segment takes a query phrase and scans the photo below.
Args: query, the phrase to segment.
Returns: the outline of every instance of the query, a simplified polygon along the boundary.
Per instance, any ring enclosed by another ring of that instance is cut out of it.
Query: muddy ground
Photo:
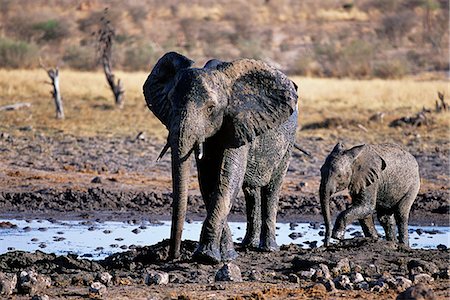
[[[197,243],[186,241],[183,245],[183,259],[177,262],[167,261],[167,242],[141,249],[134,249],[99,262],[93,262],[70,256],[57,256],[53,254],[12,252],[0,256],[0,272],[13,273],[34,268],[37,273],[50,277],[52,287],[43,291],[53,299],[81,299],[91,297],[102,297],[106,299],[157,299],[164,298],[199,299],[236,297],[260,299],[281,298],[352,298],[395,299],[409,284],[398,284],[399,276],[413,280],[412,284],[425,283],[439,299],[450,297],[449,280],[449,251],[443,248],[439,250],[407,250],[385,242],[375,242],[363,239],[357,239],[326,249],[302,249],[296,245],[284,246],[277,253],[262,253],[241,250],[236,264],[242,273],[243,283],[215,282],[214,277],[219,266],[204,266],[191,261],[190,257]],[[25,134],[11,135],[6,133],[0,134],[0,217],[75,219],[169,219],[171,210],[170,153],[161,162],[154,162],[164,143],[141,135],[127,138],[75,137],[61,133],[50,136],[32,132]],[[282,191],[278,220],[288,222],[322,222],[317,194],[320,176],[320,166],[335,143],[318,137],[298,139],[299,144],[314,155],[310,158],[295,151]],[[405,146],[418,159],[422,181],[421,190],[412,209],[410,224],[449,226],[449,159],[448,144],[425,148],[418,142],[411,142]],[[206,211],[199,195],[194,165],[193,167],[188,212],[188,219],[203,220]],[[89,295],[88,287],[102,271],[110,273],[113,277],[103,296]],[[169,284],[162,286],[145,286],[144,277],[151,270],[169,273]],[[343,192],[334,198],[331,207],[334,214],[344,209],[352,200]],[[230,220],[244,220],[245,205],[241,195],[233,205]],[[365,284],[355,283],[356,272],[363,276]],[[349,147],[360,143],[348,137],[344,141]],[[323,275],[323,264],[330,270],[330,277]],[[29,299],[29,296],[13,295],[14,299]],[[344,258],[349,258],[348,267],[342,266]],[[336,285],[336,290],[331,287],[330,280]]]

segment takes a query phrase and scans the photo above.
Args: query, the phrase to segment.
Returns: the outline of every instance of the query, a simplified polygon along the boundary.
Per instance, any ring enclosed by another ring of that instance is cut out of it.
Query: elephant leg
[[[255,248],[259,246],[259,242],[261,231],[261,188],[257,187],[251,187],[247,186],[243,188],[246,204],[247,225],[246,229],[246,233],[244,238],[242,242],[242,246],[247,248]]]
[[[344,238],[345,230],[348,224],[352,223],[355,220],[365,219],[374,212],[376,204],[376,191],[373,187],[371,192],[369,189],[364,192],[364,196],[360,195],[352,195],[354,202],[350,208],[340,213],[337,218],[332,232],[332,237],[340,240]]]
[[[378,217],[379,221],[383,228],[385,232],[386,240],[388,241],[392,241],[396,242],[397,241],[396,236],[396,222],[393,214],[389,213],[386,213],[378,212]]]
[[[217,189],[212,195],[211,202],[208,209],[206,218],[203,224],[201,233],[199,246],[194,255],[196,259],[208,263],[219,263],[222,259],[220,245],[232,246],[232,242],[230,242],[231,234],[224,236],[228,241],[224,243],[221,242],[222,233],[225,226],[227,217],[231,208],[232,202],[237,195],[242,185],[245,171],[247,156],[247,145],[237,148],[224,149],[224,155],[219,172]]]
[[[230,261],[234,260],[239,256],[237,252],[236,252],[234,248],[234,244],[232,238],[232,234],[228,224],[226,220],[224,221],[222,233],[221,235],[220,246],[221,257],[222,261]]]
[[[276,220],[278,208],[279,196],[281,189],[283,180],[288,168],[289,160],[291,153],[292,152],[288,150],[279,166],[275,171],[271,181],[268,185],[262,188],[261,209],[262,222],[261,229],[260,244],[259,246],[260,250],[269,252],[278,250],[279,248],[276,242]]]
[[[419,186],[413,186],[408,192],[400,202],[399,201],[398,210],[394,212],[394,216],[397,224],[398,230],[398,238],[399,244],[409,247],[408,227],[409,215],[411,207],[413,203],[416,198],[419,188]]]
[[[374,224],[373,215],[370,215],[363,219],[360,219],[359,222],[361,226],[365,236],[369,238],[377,239],[379,236]]]

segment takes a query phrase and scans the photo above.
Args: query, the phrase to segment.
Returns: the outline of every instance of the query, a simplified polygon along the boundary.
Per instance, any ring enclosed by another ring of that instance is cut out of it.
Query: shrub
[[[408,65],[406,61],[400,60],[390,60],[392,61],[387,61],[376,63],[374,66],[373,75],[384,79],[391,78],[400,78],[404,76],[408,71]]]
[[[127,70],[131,71],[138,70],[148,70],[150,63],[154,62],[158,58],[157,54],[152,46],[148,44],[144,45],[139,45],[126,49],[125,52],[124,60],[121,65]]]
[[[41,22],[35,23],[31,28],[36,31],[42,32],[41,41],[59,41],[70,36],[68,25],[66,22],[59,20],[51,19]]]
[[[38,49],[36,45],[32,44],[22,41],[18,41],[7,38],[0,38],[0,67],[7,68],[17,68],[30,67],[36,64],[38,53]]]
[[[92,47],[78,46],[71,46],[67,48],[63,56],[63,60],[69,67],[80,70],[91,70],[95,69],[96,65],[95,51]]]

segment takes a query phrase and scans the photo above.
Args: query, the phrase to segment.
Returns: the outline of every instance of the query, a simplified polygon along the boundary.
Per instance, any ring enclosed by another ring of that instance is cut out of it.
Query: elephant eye
[[[211,113],[213,110],[215,106],[213,104],[209,104],[211,105],[208,105],[206,109],[208,113]]]

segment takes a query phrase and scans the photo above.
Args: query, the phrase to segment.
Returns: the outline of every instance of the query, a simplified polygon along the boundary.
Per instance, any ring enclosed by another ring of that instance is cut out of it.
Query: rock
[[[354,289],[357,290],[369,290],[370,288],[370,286],[368,282],[364,281],[362,282],[360,282],[354,285]]]
[[[242,279],[241,272],[238,266],[233,263],[229,262],[230,263],[225,263],[222,268],[219,269],[216,273],[215,277],[215,281],[225,281],[238,282],[242,282]]]
[[[291,275],[290,273],[288,277],[289,281],[289,282],[294,283],[300,283],[300,279],[298,275],[291,273]]]
[[[429,274],[433,274],[439,272],[439,268],[437,267],[435,263],[427,261],[416,259],[412,259],[414,260],[410,260],[407,264],[407,267],[410,275],[414,275],[419,274],[424,272]]]
[[[111,275],[107,272],[103,272],[98,274],[96,279],[101,283],[107,286],[110,286],[112,282],[112,275]]]
[[[297,240],[295,239],[299,238],[303,237],[303,234],[299,232],[293,232],[291,233],[287,236],[293,240]]]
[[[334,279],[334,283],[336,287],[336,288],[346,290],[352,290],[354,289],[349,277],[346,275],[340,275]]]
[[[389,289],[389,285],[385,282],[383,280],[380,280],[376,281],[370,290],[373,292],[381,292],[385,291]]]
[[[138,228],[136,228],[131,231],[135,234],[138,234],[142,231]]]
[[[425,273],[423,273],[419,274],[413,275],[412,280],[414,284],[416,284],[423,283],[428,284],[434,281],[433,277]]]
[[[417,285],[409,287],[408,289],[398,295],[397,300],[432,300],[436,299],[436,298],[432,289],[423,284],[417,284]]]
[[[17,284],[17,276],[16,274],[12,274],[4,273],[0,272],[0,295],[11,295],[13,292]]]
[[[35,295],[30,299],[33,300],[48,300],[50,299],[48,295],[44,294],[42,295]]]
[[[91,183],[100,184],[102,184],[102,180],[101,177],[97,176],[95,177],[91,180]]]
[[[400,292],[404,291],[408,288],[412,286],[412,281],[404,277],[400,276],[396,277],[396,285],[395,287],[398,292]]]
[[[322,284],[327,288],[325,289],[329,292],[335,292],[336,290],[335,284],[334,284],[333,280],[329,279],[327,279],[322,282]]]
[[[357,284],[355,283],[359,283],[365,281],[365,280],[362,274],[358,272],[355,272],[351,274],[351,282]]]
[[[375,277],[379,274],[379,270],[378,266],[374,265],[375,264],[370,264],[365,270],[365,272],[364,272],[367,277]]]
[[[145,284],[148,285],[164,285],[169,283],[169,274],[165,272],[159,272],[151,271],[147,273],[145,277]]]
[[[249,280],[254,281],[260,281],[262,277],[262,275],[260,271],[256,270],[251,270],[251,271],[248,277],[249,277]]]
[[[41,275],[32,270],[24,271],[20,272],[19,279],[18,289],[20,293],[25,294],[33,295],[45,290],[51,286],[51,279],[47,276]]]
[[[299,273],[300,277],[306,279],[311,279],[315,273],[316,271],[315,269],[311,268],[309,270],[301,271]]]
[[[300,224],[292,222],[288,225],[290,226],[290,230],[295,230],[295,226],[296,227]]]
[[[332,270],[333,275],[336,276],[340,275],[341,274],[346,274],[350,273],[351,268],[350,267],[349,259],[348,258],[344,258],[344,259],[339,260],[336,266]]]
[[[443,251],[447,250],[447,246],[443,244],[439,244],[438,246],[437,244],[437,249]]]
[[[17,225],[12,223],[8,221],[4,221],[0,222],[0,229],[16,229],[18,226]]]
[[[102,295],[106,292],[107,289],[105,285],[97,281],[92,283],[91,283],[89,287],[89,293],[95,295],[101,296]]]

